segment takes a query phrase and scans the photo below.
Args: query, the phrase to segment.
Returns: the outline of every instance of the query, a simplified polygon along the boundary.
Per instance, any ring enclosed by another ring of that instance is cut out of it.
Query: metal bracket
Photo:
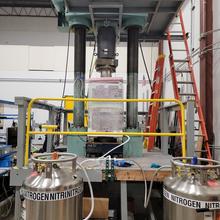
[[[107,159],[106,162],[106,167],[104,168],[107,168],[103,171],[105,175],[105,180],[108,181],[113,181],[115,180],[114,165],[114,161],[110,159],[111,160]]]

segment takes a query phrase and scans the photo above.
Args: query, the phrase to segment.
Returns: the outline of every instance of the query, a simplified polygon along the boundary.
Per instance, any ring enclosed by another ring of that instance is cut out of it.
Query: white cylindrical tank
[[[82,205],[83,183],[82,179],[77,176],[75,171],[76,169],[76,162],[77,156],[73,154],[67,153],[57,153],[58,157],[54,159],[52,154],[39,154],[33,157],[32,160],[34,163],[34,169],[30,176],[26,179],[23,186],[22,193],[25,199],[26,207],[26,220],[82,220]],[[67,162],[71,163],[71,166],[63,166]]]
[[[182,158],[178,157],[171,160],[172,166],[172,176],[165,179],[163,192],[164,198],[164,220],[219,220],[220,218],[219,212],[220,208],[220,162],[217,161],[199,158]],[[192,164],[191,162],[196,160],[196,164]]]

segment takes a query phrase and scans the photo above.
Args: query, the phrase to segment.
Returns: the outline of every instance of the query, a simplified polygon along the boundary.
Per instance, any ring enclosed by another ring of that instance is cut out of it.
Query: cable
[[[145,177],[144,171],[140,164],[133,160],[128,160],[130,161],[134,163],[134,164],[138,166],[142,173],[143,178],[144,182],[145,193],[144,194],[144,208],[147,208],[147,184],[146,175]]]
[[[144,192],[145,190],[144,197],[144,206],[146,209],[147,205],[146,207],[147,199],[147,181],[145,176],[144,171],[140,164],[137,162],[133,160],[128,160],[128,162],[132,162],[133,163],[141,170],[144,182]],[[87,159],[81,162],[80,165],[84,165],[83,164],[91,161],[92,162],[96,161],[99,162],[101,160],[105,160],[109,159],[110,160],[112,159],[111,156],[109,156],[102,158],[103,157],[96,158],[98,159],[90,158],[92,159]],[[117,160],[124,160],[122,159],[118,159],[117,157]],[[92,167],[87,167],[90,168]],[[94,169],[94,166],[93,167]]]
[[[71,28],[69,28],[68,36],[67,45],[67,50],[66,59],[65,70],[64,81],[63,86],[62,97],[64,97],[66,88],[67,77],[68,71],[68,66],[69,56],[70,42],[70,38]],[[61,107],[59,108],[62,108],[63,103],[63,99],[61,102]]]
[[[108,157],[108,154],[121,147],[130,141],[130,137],[126,135],[127,139],[126,141],[117,146],[110,150],[106,153],[100,157],[98,158],[92,159],[94,158],[90,159],[87,159],[83,161],[80,163],[81,165],[89,161],[95,161],[104,159],[107,155]],[[109,158],[111,158],[110,155]]]
[[[91,158],[84,160],[79,164],[83,165],[84,163],[91,162],[99,162],[103,160],[104,161],[108,159],[110,160],[111,158],[111,156],[108,156],[104,158],[99,158],[101,157],[97,158]],[[92,167],[88,167],[86,168],[90,168]],[[93,168],[95,167],[94,165]]]
[[[154,181],[154,179],[160,170],[166,168],[171,168],[171,166],[169,165],[165,165],[160,167],[154,172],[154,173],[152,177],[152,180],[151,180],[148,194],[145,206],[145,208],[147,208],[150,200],[152,189]]]
[[[10,204],[8,208],[7,209],[6,211],[5,209],[5,213],[1,214],[1,217],[7,217],[9,214],[11,210],[12,206],[13,205],[11,200],[8,196],[7,189],[6,191],[4,180],[5,180],[5,176],[3,176],[2,183],[2,187],[4,192],[7,199],[5,200],[9,200]]]
[[[71,29],[70,27],[68,33],[67,46],[66,61],[65,66],[65,70],[63,86],[62,94],[62,98],[64,97],[65,93],[67,80],[68,68],[69,55],[70,43],[70,37]],[[56,120],[56,125],[58,126],[58,130],[60,128],[61,124],[61,115],[63,104],[63,100],[61,100],[60,107],[60,109],[57,115]],[[59,141],[60,136],[58,134],[57,142],[54,144],[58,146],[60,143],[60,139]],[[54,135],[53,134],[52,140],[54,139]]]
[[[112,149],[102,156],[96,159],[87,159],[81,162],[80,164],[81,166],[85,163],[89,162],[90,161],[98,161],[102,160],[111,159],[111,156],[106,157],[108,154],[115,150],[124,145],[130,141],[130,137],[126,135],[127,139],[126,141]],[[142,173],[143,178],[144,182],[145,193],[144,194],[144,207],[147,208],[147,182],[143,169],[140,164],[133,160],[128,160],[132,162],[137,166],[138,166]],[[119,158],[118,160],[120,160]]]
[[[130,141],[130,137],[127,135],[126,134],[127,140],[126,141],[119,145],[110,150],[102,156],[98,158],[100,159],[105,157],[112,152],[117,149],[124,145]]]
[[[115,150],[121,147],[130,141],[130,137],[126,135],[127,139],[126,141],[117,146],[110,150],[106,153],[100,157],[99,158],[91,159],[87,159],[83,161],[80,163],[81,165],[89,161],[95,161],[103,159],[107,156],[109,155],[107,154],[109,154]]]
[[[215,29],[205,32],[201,33],[201,38],[202,38],[208,35],[213,33],[218,32],[220,31],[220,28],[216,29]]]
[[[195,50],[193,51],[190,57],[191,58],[195,57],[197,55],[201,55],[207,52],[208,51],[207,49],[216,45],[220,43],[220,41],[218,41],[212,44],[208,45],[201,50],[200,51],[200,47],[199,47]],[[168,79],[171,73],[170,71],[166,73],[165,72],[164,80]],[[180,68],[184,66],[186,64],[182,63],[184,64],[180,64],[176,66],[176,68]],[[213,48],[211,49],[209,50],[217,50]],[[198,62],[199,61],[192,63],[194,64]],[[187,57],[184,58],[187,59]]]
[[[93,190],[90,179],[86,170],[81,164],[77,162],[77,164],[83,171],[87,179],[90,191],[91,199],[91,206],[90,211],[86,218],[82,219],[84,220],[86,220],[90,219],[93,213],[94,209],[94,197]]]
[[[96,45],[96,40],[95,42],[93,50],[93,53],[90,65],[89,74],[89,78],[91,78],[93,70],[93,62],[95,53]]]
[[[140,48],[142,56],[143,61],[147,75],[151,89],[152,91],[152,84],[149,73],[146,62],[144,56],[143,50],[141,42],[140,43]]]

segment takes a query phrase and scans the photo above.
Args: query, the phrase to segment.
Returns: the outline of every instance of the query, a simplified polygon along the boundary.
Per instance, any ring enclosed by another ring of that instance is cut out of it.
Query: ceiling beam
[[[149,24],[147,28],[147,33],[149,33],[154,21],[155,21],[156,17],[160,7],[162,0],[159,0],[156,5],[155,9],[151,17]]]
[[[49,0],[42,0],[44,1],[40,0],[39,1],[23,0],[16,0],[12,1],[6,0],[0,0],[0,7],[29,7],[46,8],[51,8],[51,1]]]

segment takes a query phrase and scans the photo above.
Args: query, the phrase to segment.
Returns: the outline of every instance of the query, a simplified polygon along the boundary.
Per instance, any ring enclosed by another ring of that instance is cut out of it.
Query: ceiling
[[[120,12],[123,16],[128,14],[147,13],[146,28],[143,33],[141,33],[142,38],[150,41],[153,39],[159,40],[165,38],[164,34],[172,20],[173,19],[185,0],[63,0],[67,4],[71,11],[77,11],[85,13],[91,12],[91,4],[95,2],[114,4],[115,3],[119,3],[123,6]],[[57,12],[55,10],[51,0],[0,0],[0,16],[22,16],[49,17],[53,17],[57,16]],[[91,21],[95,17],[91,16]],[[100,14],[97,8],[97,14]],[[95,12],[95,10],[92,11]]]

